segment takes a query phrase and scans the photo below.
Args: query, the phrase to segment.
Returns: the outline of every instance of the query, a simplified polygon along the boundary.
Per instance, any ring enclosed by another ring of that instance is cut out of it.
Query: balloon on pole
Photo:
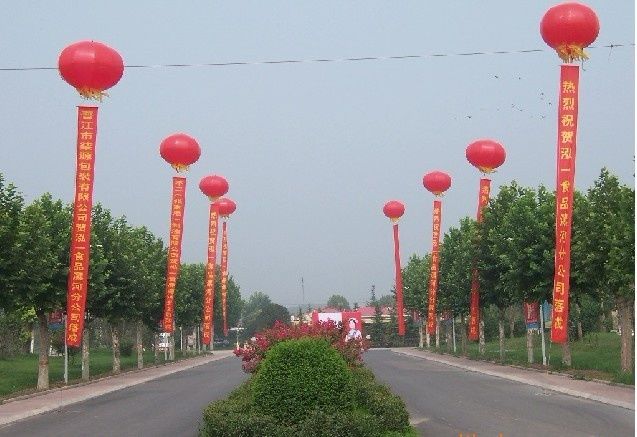
[[[397,200],[393,200],[386,203],[383,208],[383,213],[390,219],[393,225],[394,250],[396,287],[396,306],[398,326],[398,333],[401,337],[405,335],[404,309],[403,300],[403,291],[402,276],[400,260],[399,238],[398,223],[400,218],[404,214],[405,208],[403,203]]]
[[[183,222],[185,210],[186,178],[181,176],[173,176],[171,207],[171,217],[166,277],[165,296],[162,327],[164,332],[170,333],[174,332],[174,296],[177,279],[180,268],[181,249],[183,232]],[[201,153],[200,146],[194,138],[184,133],[176,133],[165,138],[160,144],[160,154],[178,173],[187,171],[190,165],[197,161]]]
[[[199,187],[203,194],[207,196],[210,201],[209,212],[207,259],[204,282],[203,305],[203,328],[202,341],[204,345],[209,345],[214,334],[214,290],[218,227],[218,219],[219,215],[216,200],[227,193],[229,186],[228,182],[223,176],[217,175],[209,175],[200,180]]]
[[[576,146],[579,102],[579,65],[562,64],[560,68],[560,77],[558,101],[557,140],[556,208],[554,274],[551,340],[556,343],[566,343],[568,339],[568,326],[570,279],[570,255],[573,202],[575,183]],[[581,3],[569,2],[556,5],[547,10],[540,22],[540,33],[545,42],[556,51],[561,60],[565,63],[589,59],[583,49],[595,41],[599,33],[600,27],[596,13],[589,7]]]
[[[67,285],[67,314],[65,324],[65,344],[74,347],[80,347],[84,324],[84,317],[88,287],[91,229],[91,221],[96,145],[98,106],[78,106],[77,126],[75,188],[70,248],[70,261]],[[105,91],[118,83],[123,74],[124,66],[122,58],[117,51],[102,43],[94,41],[79,41],[64,48],[58,57],[58,69],[61,76],[66,82],[76,89],[83,98],[100,101],[106,95]]]
[[[430,274],[428,292],[427,329],[427,333],[431,334],[435,333],[437,321],[437,313],[436,309],[438,285],[439,281],[439,249],[440,233],[442,222],[442,203],[439,198],[451,187],[451,178],[448,174],[441,171],[433,171],[424,175],[423,180],[423,186],[437,197],[434,201],[433,206],[432,231],[432,245]]]
[[[224,336],[228,336],[227,309],[227,292],[228,270],[228,255],[227,219],[236,209],[236,203],[230,199],[224,197],[216,201],[217,206],[220,216],[224,218],[222,229],[222,246],[221,269],[221,292],[222,306],[223,328]]]
[[[492,173],[503,164],[506,158],[506,153],[504,147],[497,141],[490,139],[478,139],[469,144],[465,154],[469,163],[481,171],[484,175]],[[470,313],[468,339],[472,341],[479,341],[479,321],[480,317],[479,298],[479,286],[478,271],[474,264],[472,268],[472,276],[470,300]],[[482,214],[489,201],[490,191],[490,179],[484,177],[480,179],[480,184],[478,200],[477,217],[478,223],[482,222]]]

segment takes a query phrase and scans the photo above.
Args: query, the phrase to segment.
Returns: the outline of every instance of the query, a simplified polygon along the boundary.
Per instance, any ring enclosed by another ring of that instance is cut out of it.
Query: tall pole
[[[64,321],[65,330],[64,351],[64,380],[65,384],[68,384],[68,351],[66,327],[66,315],[65,313],[63,317]]]

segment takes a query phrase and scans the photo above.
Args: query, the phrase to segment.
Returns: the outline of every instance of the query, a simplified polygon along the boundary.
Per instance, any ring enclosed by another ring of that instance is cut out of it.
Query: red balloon
[[[231,214],[236,210],[236,203],[228,198],[223,197],[218,199],[215,203],[217,207],[219,214],[223,217],[227,217]]]
[[[426,189],[436,195],[441,195],[445,191],[450,188],[451,184],[451,178],[448,174],[441,171],[433,171],[424,175],[423,180],[423,184]]]
[[[542,18],[540,25],[540,32],[543,39],[548,45],[556,50],[561,59],[567,62],[589,58],[582,49],[593,43],[599,34],[600,25],[596,13],[589,7],[583,4],[575,2],[567,2],[551,7]]]
[[[383,208],[383,212],[386,216],[394,221],[398,220],[404,213],[405,207],[401,201],[393,200],[386,203]]]
[[[102,43],[94,41],[80,41],[65,47],[58,58],[58,69],[63,79],[77,90],[83,97],[101,100],[106,90],[117,84],[123,75],[124,67],[122,58],[116,50]]]
[[[226,194],[229,189],[229,185],[227,181],[223,176],[215,175],[209,175],[202,178],[199,184],[200,190],[213,201]]]
[[[471,143],[466,149],[466,158],[470,163],[484,173],[491,173],[498,167],[504,163],[506,156],[506,152],[501,144],[491,139],[480,139]]]
[[[160,145],[160,156],[179,172],[187,170],[189,166],[199,159],[201,152],[200,146],[194,138],[188,135],[181,133],[176,133],[165,138]]]

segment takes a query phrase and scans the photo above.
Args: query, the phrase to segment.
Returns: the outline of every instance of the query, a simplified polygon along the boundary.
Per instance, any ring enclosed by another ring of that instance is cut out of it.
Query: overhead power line
[[[444,57],[497,55],[520,54],[525,54],[549,51],[545,48],[543,49],[503,50],[499,51],[483,51],[451,53],[439,53],[408,55],[382,56],[339,58],[299,59],[270,60],[256,61],[244,61],[197,63],[161,64],[137,64],[125,65],[125,68],[135,68],[139,69],[154,68],[181,68],[204,67],[217,67],[282,64],[344,62],[374,61],[395,60],[435,58]],[[57,67],[45,66],[37,67],[0,67],[0,71],[10,72],[27,71],[36,71],[57,70]],[[613,44],[601,46],[589,46],[588,49],[607,48],[611,49],[625,47],[635,47],[634,43],[626,44]]]

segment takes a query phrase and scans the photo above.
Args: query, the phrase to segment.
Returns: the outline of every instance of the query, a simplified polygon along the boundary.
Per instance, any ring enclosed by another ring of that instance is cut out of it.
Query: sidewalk
[[[186,359],[160,366],[135,371],[131,371],[85,383],[50,390],[43,393],[35,394],[13,400],[6,400],[0,407],[0,426],[19,420],[54,410],[62,407],[89,399],[168,375],[225,358],[232,355],[232,351],[216,351],[212,354]]]
[[[631,387],[607,384],[606,383],[573,379],[565,375],[496,364],[448,355],[442,355],[432,352],[410,348],[390,348],[392,352],[437,362],[471,371],[515,381],[569,395],[592,400],[629,409],[635,411],[635,390]]]

